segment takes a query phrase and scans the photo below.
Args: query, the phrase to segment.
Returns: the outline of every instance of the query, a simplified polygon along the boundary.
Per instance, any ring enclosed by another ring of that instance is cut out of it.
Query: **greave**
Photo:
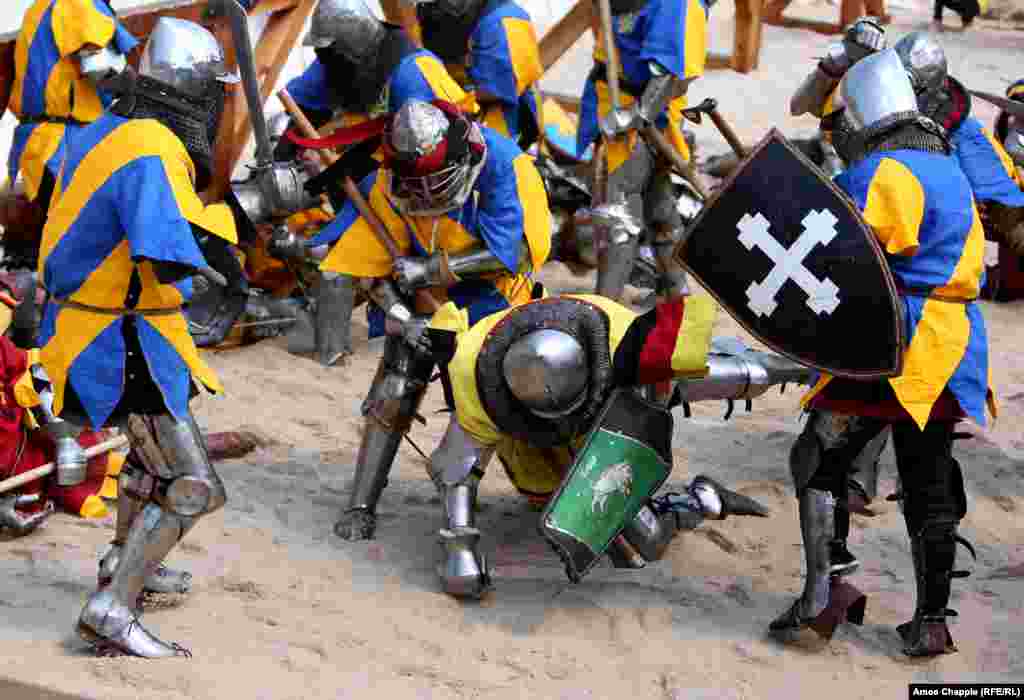
[[[459,484],[445,486],[444,500],[448,526],[440,531],[440,543],[445,559],[438,572],[445,592],[456,597],[478,598],[492,587],[486,559],[479,550],[481,533],[475,526],[475,507],[479,479],[471,475]]]
[[[835,498],[828,492],[805,488],[799,499],[800,524],[807,568],[804,589],[801,599],[801,613],[804,618],[814,618],[828,605],[830,585],[829,564],[829,544],[835,537]]]
[[[904,642],[904,652],[910,656],[930,656],[957,651],[945,620],[956,613],[947,608],[951,593],[951,579],[966,576],[967,572],[955,572],[956,523],[950,522],[934,522],[926,525],[922,531],[911,538],[911,543],[916,585],[916,603],[914,616],[911,621],[899,626],[898,630]]]
[[[677,238],[674,231],[669,230],[658,232],[655,236],[653,247],[659,275],[659,292],[668,299],[672,300],[689,295],[690,291],[685,270],[672,257],[673,251]]]
[[[315,344],[318,361],[325,366],[332,366],[346,355],[351,354],[350,328],[355,299],[355,292],[352,277],[333,273],[322,273],[318,282],[315,322]]]
[[[165,557],[193,525],[197,518],[178,515],[152,502],[147,504],[133,523],[120,554],[120,558],[109,585],[91,596],[81,614],[78,627],[83,638],[96,643],[103,649],[149,658],[184,655],[188,652],[177,645],[165,643],[148,632],[140,623],[134,606],[147,576],[153,573]]]
[[[129,489],[122,486],[118,492],[118,499],[115,538],[100,562],[98,577],[100,589],[109,584],[120,560],[122,548],[134,521],[146,503]],[[144,580],[142,593],[171,594],[185,594],[191,591],[192,577],[190,573],[165,567],[162,563]]]
[[[599,255],[598,275],[596,293],[617,301],[622,301],[625,286],[630,277],[637,254],[639,241],[638,237],[629,232],[612,228],[608,233],[608,244]]]
[[[433,363],[432,357],[419,354],[398,338],[390,337],[387,342],[384,354],[363,409],[366,420],[359,450],[352,489],[347,510],[335,527],[336,534],[344,539],[355,540],[373,539],[375,531],[375,511],[402,439],[407,432],[425,394]]]

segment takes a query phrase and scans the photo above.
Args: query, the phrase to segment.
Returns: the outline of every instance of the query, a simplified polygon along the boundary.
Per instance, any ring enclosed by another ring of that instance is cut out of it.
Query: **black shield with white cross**
[[[674,255],[738,322],[768,347],[799,362],[837,376],[865,379],[895,376],[901,372],[904,330],[900,298],[880,245],[852,201],[779,133],[773,129],[705,206]]]

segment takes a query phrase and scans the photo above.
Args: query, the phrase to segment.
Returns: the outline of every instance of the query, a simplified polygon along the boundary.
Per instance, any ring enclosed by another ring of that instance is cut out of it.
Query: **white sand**
[[[903,657],[894,627],[911,616],[914,588],[907,538],[897,506],[882,501],[874,518],[854,517],[850,544],[864,564],[854,580],[869,596],[866,625],[841,629],[827,649],[783,648],[765,636],[768,623],[799,592],[802,557],[786,455],[797,432],[797,392],[772,393],[724,423],[724,405],[699,405],[689,421],[677,411],[674,486],[704,471],[760,499],[774,510],[771,519],[731,519],[678,538],[666,560],[634,573],[601,568],[576,587],[568,583],[557,559],[536,534],[536,515],[519,500],[497,464],[482,483],[480,524],[497,563],[497,591],[481,604],[462,604],[440,594],[433,569],[441,510],[420,458],[405,444],[381,504],[377,541],[347,544],[330,533],[345,498],[359,439],[358,409],[379,359],[380,343],[367,344],[364,317],[357,312],[355,357],[346,368],[329,369],[286,353],[279,341],[208,355],[229,390],[226,398],[195,403],[199,422],[208,430],[255,429],[280,445],[219,466],[231,496],[227,508],[201,522],[169,560],[194,572],[197,589],[181,606],[149,612],[145,621],[163,637],[191,646],[193,660],[91,659],[73,632],[74,621],[95,580],[97,553],[111,537],[112,524],[58,516],[30,538],[0,543],[0,636],[8,661],[0,675],[97,698],[617,698],[903,698],[910,680],[1024,680],[1024,519],[1024,446],[1017,421],[1024,420],[1024,369],[1018,356],[1020,305],[984,305],[992,346],[993,379],[1003,401],[998,425],[959,445],[972,509],[961,530],[980,553],[971,578],[954,582],[952,631],[961,653],[933,660],[911,661]],[[755,140],[773,125],[793,134],[814,125],[787,117],[788,96],[829,40],[817,34],[768,27],[760,70],[752,75],[714,72],[694,85],[694,97],[715,96],[744,139]],[[972,87],[999,92],[1018,73],[1024,36],[983,21],[972,33],[944,35],[953,73]],[[426,401],[427,427],[415,426],[411,437],[429,452],[446,425],[436,385]],[[712,46],[724,49],[731,41],[731,2],[724,0],[714,10]],[[896,35],[928,20],[930,10],[893,5]],[[553,264],[544,274],[556,289],[592,288],[593,279],[573,278]],[[551,80],[561,89],[579,89],[586,53]],[[707,125],[696,130],[704,155],[726,150],[722,139]],[[890,493],[894,468],[887,452],[881,492]],[[743,335],[724,314],[719,332]],[[820,4],[804,12],[836,15],[836,8]],[[993,110],[979,104],[976,113],[989,121]]]

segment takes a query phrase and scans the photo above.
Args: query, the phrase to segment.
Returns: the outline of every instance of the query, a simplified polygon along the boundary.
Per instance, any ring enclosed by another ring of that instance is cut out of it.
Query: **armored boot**
[[[376,506],[385,487],[400,443],[408,431],[425,394],[433,364],[432,357],[416,350],[397,337],[388,337],[382,359],[362,410],[366,420],[358,455],[353,484],[348,507],[334,528],[336,534],[346,540],[365,540],[374,538],[376,526]]]
[[[438,447],[431,456],[429,472],[442,497],[448,526],[440,530],[440,544],[444,561],[437,569],[444,591],[456,597],[478,598],[491,588],[491,578],[485,557],[479,550],[481,533],[475,526],[475,510],[478,485],[495,450],[480,443],[467,433],[453,415],[447,430]]]
[[[448,527],[440,530],[440,543],[446,561],[437,569],[445,592],[456,597],[479,598],[493,587],[490,573],[485,556],[479,550],[481,531],[475,527],[475,506],[479,479],[474,475],[470,475],[460,484],[446,485],[444,498]]]
[[[135,519],[119,554],[119,560],[107,586],[93,594],[86,603],[78,622],[78,632],[85,640],[93,643],[100,654],[124,654],[148,658],[158,658],[176,656],[190,656],[189,652],[178,644],[164,642],[143,627],[134,607],[147,578],[154,574],[159,564],[195,522],[196,518],[178,515],[152,502],[146,505]]]
[[[686,494],[670,493],[652,499],[623,530],[622,536],[647,562],[661,559],[669,544],[680,531],[696,529],[704,519],[722,520],[731,515],[765,517],[769,515],[768,509],[753,499],[728,489],[710,477],[701,474],[691,482]],[[635,568],[623,547],[613,545],[609,552],[616,568]]]
[[[829,546],[835,535],[835,499],[829,492],[806,488],[799,495],[800,522],[807,567],[804,591],[791,607],[769,625],[772,632],[795,632],[808,627],[825,639],[831,639],[837,626],[845,619],[861,625],[867,598],[851,585],[830,574]]]
[[[325,272],[321,273],[318,286],[315,320],[315,344],[318,361],[325,366],[334,366],[341,358],[352,353],[350,335],[351,319],[355,301],[355,290],[351,276]]]
[[[956,543],[961,543],[976,557],[973,547],[958,535],[956,521],[944,521],[933,521],[926,524],[921,532],[911,538],[913,561],[917,588],[915,613],[911,621],[898,626],[897,630],[904,643],[903,652],[909,656],[933,656],[957,651],[945,619],[958,613],[947,607],[951,593],[951,579],[969,576],[968,571],[954,571]]]
[[[99,563],[98,584],[100,589],[108,586],[119,563],[123,546],[134,521],[145,505],[152,490],[153,480],[144,470],[128,462],[123,468],[119,478],[117,516],[115,538]],[[142,589],[142,597],[146,594],[186,594],[190,592],[193,578],[190,573],[169,568],[160,563],[153,572],[146,577]],[[141,597],[136,607],[141,609]],[[145,493],[145,497],[140,497],[139,493]]]

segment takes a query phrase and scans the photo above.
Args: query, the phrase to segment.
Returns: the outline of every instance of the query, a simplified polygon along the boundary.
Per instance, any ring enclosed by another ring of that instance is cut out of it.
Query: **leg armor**
[[[640,237],[643,229],[644,202],[643,193],[652,172],[653,162],[647,147],[643,143],[638,143],[629,159],[607,177],[607,201],[592,212],[606,233],[605,244],[599,252],[597,289],[596,293],[618,301],[622,299],[625,286],[631,275],[638,250]]]
[[[351,353],[350,327],[355,300],[355,291],[352,278],[346,275],[325,272],[321,273],[318,286],[315,322],[315,346],[318,359],[323,366],[333,366],[343,357]]]
[[[373,539],[376,525],[375,511],[403,436],[407,433],[426,391],[433,366],[433,358],[419,352],[398,337],[388,337],[382,359],[362,409],[366,420],[356,464],[354,481],[347,510],[334,528],[336,534],[346,540]]]
[[[78,622],[79,633],[87,640],[96,643],[98,651],[127,654],[149,658],[189,655],[181,646],[164,642],[153,635],[141,625],[134,605],[147,579],[201,516],[219,509],[227,499],[224,486],[210,463],[198,429],[191,416],[181,422],[169,415],[131,416],[127,422],[126,432],[146,472],[153,480],[151,498],[132,521],[119,552],[119,559],[107,586],[93,594],[86,603]]]
[[[767,517],[769,512],[763,505],[748,497],[728,489],[710,477],[701,474],[692,481],[685,494],[669,493],[653,499],[649,505],[642,508],[636,517],[623,531],[624,539],[647,561],[654,561],[661,558],[673,538],[680,530],[696,528],[705,519],[723,520],[730,515],[739,516],[743,515]],[[626,561],[620,548],[612,548],[613,563],[618,567]]]
[[[494,452],[493,448],[482,445],[466,433],[453,415],[447,431],[438,448],[431,456],[431,476],[440,489],[445,508],[447,526],[440,530],[440,543],[445,561],[438,569],[444,591],[452,596],[477,598],[491,588],[491,578],[485,557],[479,551],[480,532],[475,526],[475,509],[478,484]]]
[[[644,220],[653,232],[652,245],[658,272],[658,293],[671,300],[690,294],[685,271],[672,257],[674,247],[685,231],[684,223],[678,209],[675,187],[668,172],[659,171],[650,178],[644,197]]]
[[[910,537],[917,588],[915,612],[911,621],[899,626],[898,630],[904,642],[904,652],[910,656],[929,656],[954,652],[956,648],[946,623],[946,618],[957,614],[948,608],[952,579],[966,577],[970,572],[954,570],[956,544],[961,543],[974,555],[973,546],[957,534],[958,523],[966,513],[966,499],[960,465],[951,455],[953,423],[929,423],[923,432],[910,422],[893,426],[893,437],[904,495],[904,515]]]
[[[109,584],[120,560],[120,554],[134,520],[151,497],[156,484],[156,479],[140,466],[134,464],[134,458],[130,456],[119,475],[117,514],[115,537],[99,565],[98,582],[101,589]],[[190,573],[169,568],[160,563],[154,572],[146,577],[143,586],[143,594],[186,594],[190,592],[193,578]]]
[[[859,563],[847,548],[846,541],[849,530],[849,511],[848,507],[849,477],[856,459],[885,426],[881,421],[823,411],[812,411],[803,432],[797,439],[790,456],[790,466],[798,496],[805,487],[830,492],[837,504],[834,520],[834,539],[830,545],[832,552],[832,575],[846,575],[859,568]]]
[[[870,441],[854,460],[852,472],[856,475],[851,478],[849,484],[849,509],[854,512],[861,510],[877,496],[880,457],[890,437],[890,430],[886,428]],[[862,505],[857,501],[863,501]]]

